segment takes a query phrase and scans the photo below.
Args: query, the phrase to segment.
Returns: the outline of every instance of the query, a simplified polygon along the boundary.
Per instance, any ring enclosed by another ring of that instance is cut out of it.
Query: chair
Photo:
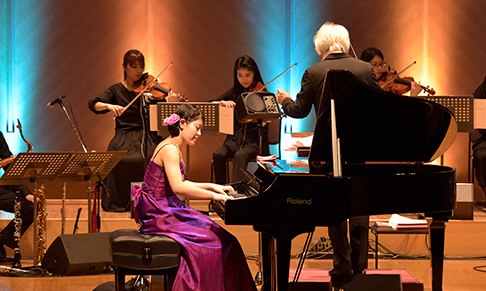
[[[110,235],[110,247],[113,265],[115,272],[115,290],[120,291],[125,290],[125,275],[165,275],[164,285],[165,290],[171,290],[180,262],[180,245],[170,237],[162,235],[155,235],[141,234],[138,230],[132,229],[122,229],[114,231]]]
[[[277,148],[277,158],[280,158],[280,153],[281,155],[280,148],[281,126],[281,118],[280,118],[268,123],[268,145],[278,145]],[[230,177],[230,163],[232,163],[233,159],[231,158],[226,160],[226,175],[227,179],[226,183],[229,183]],[[211,176],[210,181],[214,183],[214,162],[212,158],[211,163]],[[250,162],[256,162],[256,159],[254,159]]]

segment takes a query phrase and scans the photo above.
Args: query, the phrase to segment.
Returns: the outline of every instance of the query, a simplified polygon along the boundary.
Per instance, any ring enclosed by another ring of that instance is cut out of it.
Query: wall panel
[[[234,61],[239,55],[248,54],[256,59],[267,82],[297,61],[298,66],[269,88],[273,91],[280,87],[294,94],[300,89],[300,80],[305,69],[320,60],[311,42],[316,30],[327,20],[345,25],[349,29],[352,43],[358,56],[365,47],[376,46],[382,50],[388,63],[399,71],[414,61],[418,62],[404,74],[433,87],[439,95],[456,95],[471,94],[484,78],[486,46],[484,36],[486,21],[482,15],[486,8],[486,2],[480,1],[425,0],[421,1],[397,0],[354,1],[350,0],[333,1],[259,0],[230,1],[109,0],[62,1],[4,0],[0,4],[3,17],[0,23],[0,45],[2,72],[6,65],[12,67],[7,76],[0,75],[0,108],[3,115],[7,96],[15,99],[15,106],[20,110],[12,113],[22,120],[25,133],[35,146],[35,151],[78,151],[82,150],[62,110],[58,107],[49,110],[44,106],[58,96],[67,95],[66,107],[71,104],[78,124],[89,150],[104,151],[114,134],[114,122],[111,115],[95,115],[88,110],[87,101],[100,94],[110,85],[122,80],[122,56],[129,49],[136,48],[145,53],[148,71],[156,76],[170,61],[175,63],[161,79],[170,83],[174,91],[188,96],[191,101],[206,101],[218,96],[230,87],[233,81],[232,72]],[[209,164],[212,152],[223,143],[224,136],[203,136],[191,151],[191,179],[198,181],[209,181]],[[467,138],[460,137],[444,159],[446,164],[457,168],[460,183],[467,181]],[[86,197],[86,184],[72,183],[68,197]],[[309,121],[289,120],[295,130],[309,131],[313,128],[312,116]],[[25,149],[17,133],[7,135],[16,153]],[[48,187],[48,196],[60,197],[60,185],[54,184]],[[0,117],[0,130],[5,131],[5,116]],[[10,43],[9,34],[16,43]]]

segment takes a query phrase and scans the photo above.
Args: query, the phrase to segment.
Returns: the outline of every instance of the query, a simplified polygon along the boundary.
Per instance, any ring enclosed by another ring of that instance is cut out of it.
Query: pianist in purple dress
[[[377,89],[381,89],[373,68],[370,63],[350,57],[348,53],[350,46],[349,34],[346,27],[329,22],[325,22],[317,32],[314,38],[315,49],[321,58],[320,62],[307,69],[302,78],[300,91],[297,95],[295,101],[291,99],[291,95],[280,88],[277,93],[277,100],[281,104],[285,114],[294,118],[305,118],[310,113],[313,104],[317,116],[322,94],[325,77],[328,70],[333,69],[344,69],[349,71],[363,82]],[[352,273],[360,273],[367,268],[369,217],[354,217],[349,219],[350,241],[347,235],[348,230],[346,220],[338,226],[329,226],[329,234],[333,248],[333,268],[330,273],[348,274]]]
[[[134,188],[132,194],[135,198],[135,212],[136,220],[141,224],[140,233],[165,235],[174,239],[182,246],[181,261],[173,286],[173,290],[227,290],[257,290],[241,247],[237,239],[209,218],[180,201],[177,194],[192,199],[210,199],[220,201],[225,201],[233,198],[224,192],[234,193],[234,189],[230,186],[225,186],[209,183],[198,183],[185,180],[184,162],[179,148],[185,144],[192,146],[200,135],[204,116],[198,108],[189,104],[183,104],[169,117],[164,120],[164,125],[168,126],[170,137],[161,142],[156,148],[153,155],[148,164],[142,186]]]

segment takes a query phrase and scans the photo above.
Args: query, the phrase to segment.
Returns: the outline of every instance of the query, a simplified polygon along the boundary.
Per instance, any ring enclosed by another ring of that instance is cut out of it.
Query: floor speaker
[[[331,280],[331,291],[374,291],[378,290],[395,291],[401,291],[402,287],[401,276],[397,274],[398,275],[389,275],[375,274],[371,275],[363,274],[358,274],[354,275],[332,275]]]
[[[56,275],[88,275],[105,273],[113,271],[111,267],[111,259],[109,241],[110,232],[106,233],[96,233],[60,235],[53,242],[48,249],[42,261],[42,267]]]

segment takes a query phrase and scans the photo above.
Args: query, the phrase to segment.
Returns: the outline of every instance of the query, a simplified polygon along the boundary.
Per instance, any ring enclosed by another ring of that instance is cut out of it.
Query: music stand
[[[65,164],[69,161],[73,154],[65,152],[63,153],[19,153],[14,160],[6,170],[4,174],[0,179],[0,185],[18,185],[30,183],[34,183],[33,196],[34,194],[34,227],[33,231],[34,235],[33,239],[34,247],[33,259],[34,261],[34,266],[38,266],[37,257],[38,248],[37,243],[38,228],[37,223],[37,182],[52,182],[59,174],[62,170]]]
[[[63,168],[57,179],[64,182],[71,181],[88,181],[88,232],[91,232],[92,219],[91,214],[91,205],[93,190],[91,186],[91,180],[95,179],[99,181],[103,180],[122,158],[126,155],[127,151],[108,151],[106,152],[84,152],[74,153],[73,155]]]
[[[107,152],[77,153],[69,152],[43,153],[19,153],[0,179],[0,185],[18,185],[30,183],[34,183],[33,196],[34,194],[34,236],[33,240],[34,244],[34,266],[38,266],[37,257],[38,250],[37,245],[37,182],[45,183],[60,180],[64,182],[69,181],[88,181],[88,210],[89,214],[88,221],[90,231],[91,221],[91,180],[95,177],[101,180],[107,175],[126,153],[126,151],[118,152]]]

